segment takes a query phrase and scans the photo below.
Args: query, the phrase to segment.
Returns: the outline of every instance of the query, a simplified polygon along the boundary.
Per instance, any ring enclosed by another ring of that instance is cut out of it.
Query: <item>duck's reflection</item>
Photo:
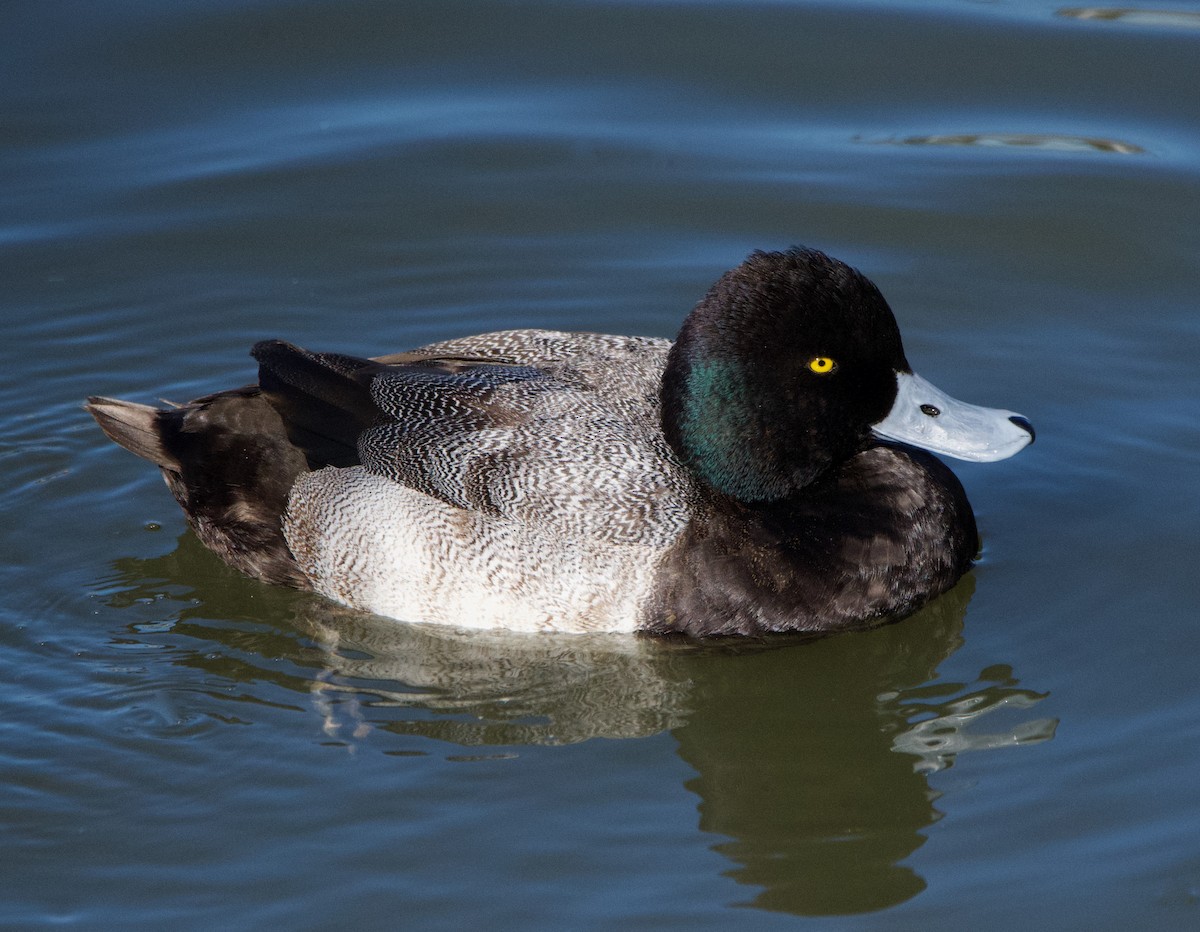
[[[572,743],[596,737],[623,738],[647,736],[685,724],[688,705],[688,682],[670,674],[668,659],[653,641],[621,635],[543,636],[453,630],[440,626],[398,625],[393,621],[347,612],[333,620],[326,614],[310,615],[302,622],[326,653],[326,670],[312,688],[329,714],[326,728],[337,729],[339,717],[333,707],[339,693],[352,692],[351,706],[368,690],[372,709],[416,707],[435,717],[390,716],[377,721],[377,726],[395,732],[417,733],[466,745],[512,745]]]
[[[903,861],[925,841],[923,830],[938,818],[926,774],[949,765],[955,753],[979,747],[1045,740],[1053,735],[1054,721],[1016,721],[1007,734],[975,735],[961,710],[969,708],[976,718],[1011,705],[1028,706],[1042,697],[1016,687],[1015,679],[971,684],[937,682],[937,667],[959,646],[962,620],[973,586],[970,576],[951,593],[904,623],[861,634],[847,635],[757,657],[728,657],[695,679],[687,725],[675,730],[680,753],[698,772],[688,786],[700,797],[700,827],[729,839],[715,847],[738,866],[730,873],[739,881],[758,889],[753,906],[801,914],[839,914],[880,909],[908,899],[924,888],[924,881]]]
[[[687,784],[699,799],[700,828],[720,838],[713,846],[735,865],[729,874],[753,890],[749,902],[757,907],[799,914],[860,913],[900,903],[924,889],[924,880],[903,862],[925,839],[924,830],[939,817],[927,777],[965,751],[1047,740],[1056,723],[1027,713],[1042,696],[1020,687],[1008,666],[989,666],[972,684],[941,681],[936,670],[958,648],[972,578],[903,624],[816,641],[702,646],[620,636],[495,635],[403,624],[340,610],[321,599],[267,589],[224,570],[186,534],[175,552],[155,560],[126,560],[117,566],[122,585],[109,600],[126,602],[161,597],[167,579],[174,595],[188,601],[171,630],[200,637],[206,645],[180,661],[246,683],[265,681],[310,693],[329,735],[353,745],[380,731],[425,736],[468,746],[547,744],[650,735],[669,729],[696,775]]]

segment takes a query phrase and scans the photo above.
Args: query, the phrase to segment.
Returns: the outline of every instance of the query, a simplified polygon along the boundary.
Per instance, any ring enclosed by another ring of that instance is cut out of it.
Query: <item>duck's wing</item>
[[[536,365],[525,338],[515,353],[504,335],[489,335],[487,347],[474,340],[373,360],[307,352],[283,343],[260,344],[256,349],[263,392],[279,412],[292,439],[314,462],[359,464],[369,472],[476,515],[501,517],[572,537],[634,542],[670,529],[681,512],[688,482],[660,432],[656,392],[666,341],[635,341],[591,335],[570,335],[569,350]],[[486,351],[486,356],[451,355]]]
[[[257,344],[252,351],[260,366],[259,381],[264,394],[282,418],[292,442],[306,454],[311,467],[362,465],[369,471],[462,508],[489,511],[498,509],[498,488],[506,483],[500,475],[537,431],[535,424],[587,408],[591,386],[559,365],[552,370],[491,358],[404,353],[373,360],[329,353],[313,353],[279,340]]]

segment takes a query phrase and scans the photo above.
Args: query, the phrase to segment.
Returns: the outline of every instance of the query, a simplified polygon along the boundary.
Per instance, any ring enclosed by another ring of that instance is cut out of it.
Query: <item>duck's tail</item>
[[[264,582],[311,588],[291,553],[282,533],[282,521],[290,490],[297,476],[310,468],[308,458],[291,441],[281,419],[256,385],[208,396],[181,406],[162,409],[117,399],[91,396],[85,407],[112,441],[160,467],[168,486],[200,540],[233,567]]]
[[[179,470],[179,461],[167,451],[163,444],[158,424],[159,410],[150,406],[122,400],[98,396],[91,396],[84,407],[95,419],[103,431],[112,441],[161,468]]]

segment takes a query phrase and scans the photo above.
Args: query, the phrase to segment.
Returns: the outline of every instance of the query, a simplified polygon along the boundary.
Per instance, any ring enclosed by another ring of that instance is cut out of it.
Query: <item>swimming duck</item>
[[[86,407],[113,441],[157,465],[199,539],[234,568],[266,582],[311,589],[348,606],[407,621],[527,631],[620,631],[703,636],[838,631],[902,617],[951,587],[968,570],[979,547],[975,519],[960,482],[932,452],[982,462],[1010,457],[1035,439],[1032,426],[1022,415],[958,402],[911,372],[894,316],[878,289],[857,270],[818,251],[797,246],[784,252],[756,252],[718,280],[685,320],[676,340],[525,329],[481,334],[373,359],[309,351],[279,340],[257,343],[258,383],[165,409],[94,396]]]

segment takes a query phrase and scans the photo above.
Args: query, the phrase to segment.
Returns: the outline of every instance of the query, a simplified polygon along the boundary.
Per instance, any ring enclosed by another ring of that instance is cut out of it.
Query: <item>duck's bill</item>
[[[1014,412],[969,404],[953,398],[914,373],[897,373],[898,391],[894,405],[886,417],[873,426],[873,432],[881,438],[906,443],[937,453],[975,462],[997,461],[1011,456],[1034,441],[1034,430],[1029,421]]]

